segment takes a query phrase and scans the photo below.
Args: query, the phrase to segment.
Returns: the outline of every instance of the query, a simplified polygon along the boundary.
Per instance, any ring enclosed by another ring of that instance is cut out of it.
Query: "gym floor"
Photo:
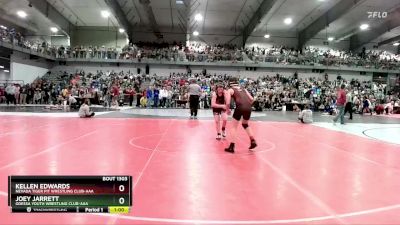
[[[89,119],[77,118],[77,112],[46,111],[41,107],[14,107],[0,106],[0,224],[227,224],[400,224],[400,151],[400,116],[354,116],[354,120],[344,125],[334,125],[330,122],[332,117],[319,114],[314,115],[315,123],[311,125],[297,124],[297,114],[290,112],[270,112],[254,113],[251,125],[259,145],[255,152],[248,152],[249,141],[240,127],[240,137],[235,155],[223,152],[228,141],[217,141],[214,122],[210,110],[200,110],[199,120],[189,120],[187,109],[124,109],[120,111],[106,111],[96,108],[97,117]],[[111,175],[132,175],[134,180],[133,199],[134,203],[130,214],[124,215],[96,214],[11,214],[7,204],[7,175]],[[231,125],[228,121],[228,134]]]

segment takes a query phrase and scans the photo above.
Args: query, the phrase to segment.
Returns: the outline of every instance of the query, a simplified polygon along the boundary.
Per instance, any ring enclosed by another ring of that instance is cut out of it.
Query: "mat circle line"
[[[385,143],[385,144],[400,145],[400,144],[395,143],[391,142],[388,142],[378,138],[371,136],[367,134],[368,132],[369,131],[374,130],[391,129],[400,129],[400,127],[380,127],[376,128],[372,128],[364,130],[362,132],[363,135],[374,140]]]
[[[131,138],[128,143],[132,146],[140,149],[150,151],[154,151],[154,149],[149,148],[138,145],[134,143],[134,140],[141,139],[139,138],[149,137],[153,136],[162,135],[161,133],[157,133],[157,134],[144,135]],[[251,151],[240,153],[236,153],[233,155],[251,155],[259,153],[268,152],[272,151],[276,149],[276,145],[272,142],[264,140],[262,141],[265,142],[271,145],[268,149],[264,149],[259,151],[255,151],[251,152]],[[159,150],[155,150],[155,151],[163,153],[178,153],[181,151],[173,151]],[[222,153],[200,153],[201,154],[227,154],[224,152],[220,152]],[[196,153],[196,154],[200,154],[198,153]]]

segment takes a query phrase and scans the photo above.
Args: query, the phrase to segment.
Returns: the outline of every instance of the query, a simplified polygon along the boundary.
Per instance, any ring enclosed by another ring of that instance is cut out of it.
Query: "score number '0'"
[[[126,191],[125,190],[125,189],[124,185],[120,185],[119,187],[119,191],[122,192]],[[119,197],[119,202],[122,206],[125,202],[125,199],[122,197],[120,199]]]

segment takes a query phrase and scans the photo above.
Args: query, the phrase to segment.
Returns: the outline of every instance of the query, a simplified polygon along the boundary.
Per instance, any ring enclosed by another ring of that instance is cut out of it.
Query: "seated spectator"
[[[81,106],[79,110],[78,114],[80,118],[89,118],[94,116],[96,114],[92,111],[90,111],[90,109],[89,104],[88,106],[89,100],[87,99],[85,99],[83,104]]]
[[[145,95],[141,97],[140,102],[140,107],[146,108],[147,106],[147,96]]]
[[[299,113],[298,119],[300,122],[308,124],[308,123],[312,123],[313,121],[313,112],[311,111],[309,106],[307,105],[306,105],[303,110]]]
[[[371,105],[371,103],[367,96],[365,96],[363,102],[362,114],[366,113],[370,113],[372,116],[372,110],[370,109]]]
[[[384,105],[380,104],[379,104],[375,106],[375,111],[377,115],[383,114],[384,110]]]
[[[394,102],[392,101],[384,105],[384,110],[386,114],[386,115],[391,114],[393,114],[393,110]]]
[[[296,112],[301,112],[301,109],[300,108],[296,103],[293,107],[293,111]]]
[[[69,105],[71,108],[77,108],[79,107],[77,103],[77,101],[71,94],[68,99]]]

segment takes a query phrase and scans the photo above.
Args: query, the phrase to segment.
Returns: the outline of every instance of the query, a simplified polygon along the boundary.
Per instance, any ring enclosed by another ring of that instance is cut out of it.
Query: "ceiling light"
[[[290,25],[293,21],[292,22],[292,18],[286,18],[285,17],[284,22],[286,25]]]
[[[100,12],[102,13],[101,14],[103,18],[108,18],[110,16],[110,12],[109,12],[105,10],[104,10]]]
[[[264,37],[265,38],[267,39],[271,37],[270,36],[269,34],[265,34]]]
[[[9,73],[9,70],[4,70],[4,72]]]
[[[3,69],[4,67],[5,66],[1,66],[0,64],[0,69]]]
[[[199,34],[199,32],[198,31],[194,31],[193,34],[194,36],[198,36]]]
[[[176,0],[176,4],[180,5],[184,4],[184,1],[182,0]]]
[[[369,25],[367,24],[362,24],[360,27],[361,30],[365,30],[369,28]]]
[[[333,37],[330,37],[329,36],[328,41],[332,41],[336,38]]]
[[[28,17],[27,16],[26,12],[20,10],[20,11],[17,12],[17,15],[22,18]]]
[[[119,31],[120,33],[124,33],[125,31],[123,28],[119,28]]]
[[[0,25],[0,28],[5,29],[6,29],[8,28],[2,25]]]
[[[55,27],[51,27],[50,29],[53,33],[57,33],[58,31],[59,30]]]
[[[399,46],[400,44],[399,42],[397,42],[392,45],[394,46]]]
[[[200,14],[196,14],[194,18],[195,18],[196,21],[201,21],[203,18],[204,17]]]

